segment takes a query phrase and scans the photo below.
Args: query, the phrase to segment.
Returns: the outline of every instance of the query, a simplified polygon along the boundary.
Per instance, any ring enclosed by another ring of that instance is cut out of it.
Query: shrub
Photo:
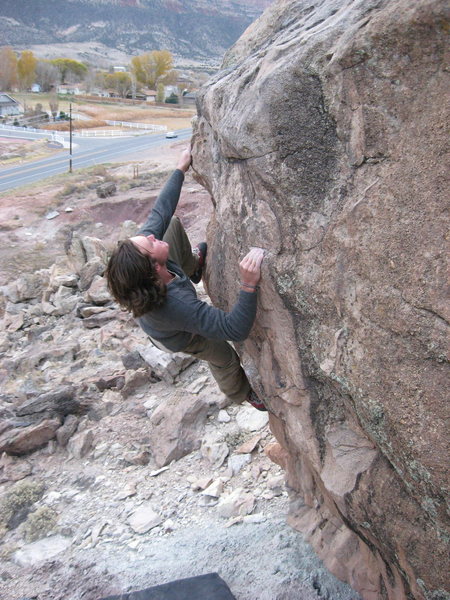
[[[24,525],[23,529],[25,540],[28,542],[32,542],[44,537],[53,530],[57,522],[58,515],[54,510],[47,506],[43,506],[38,508],[35,512],[31,513]]]
[[[30,511],[31,506],[42,497],[45,487],[42,482],[34,481],[21,481],[15,485],[7,492],[4,495],[0,501],[0,524],[8,529],[12,529],[18,526],[26,517]]]

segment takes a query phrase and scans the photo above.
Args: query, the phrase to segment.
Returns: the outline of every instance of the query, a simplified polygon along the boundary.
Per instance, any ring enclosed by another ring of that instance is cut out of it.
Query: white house
[[[57,93],[59,94],[66,95],[70,94],[75,95],[80,95],[84,93],[84,89],[83,91],[79,86],[81,84],[62,84],[57,87]]]
[[[20,103],[6,93],[0,93],[0,116],[17,115],[23,113],[23,109]]]

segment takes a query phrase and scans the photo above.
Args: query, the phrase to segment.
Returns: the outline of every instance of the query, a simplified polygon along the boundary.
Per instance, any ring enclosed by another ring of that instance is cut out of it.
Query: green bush
[[[32,505],[42,497],[45,487],[41,481],[22,481],[13,486],[8,492],[6,492],[0,500],[0,526],[7,528],[13,528],[19,524],[20,520],[19,518],[22,511],[25,514]],[[15,522],[16,518],[19,522]]]
[[[168,96],[165,100],[165,103],[178,104],[179,102],[179,96],[172,92],[169,97]]]
[[[44,537],[53,530],[57,522],[58,515],[54,510],[47,506],[37,508],[37,510],[30,514],[24,525],[23,529],[25,540],[28,542],[32,542]]]

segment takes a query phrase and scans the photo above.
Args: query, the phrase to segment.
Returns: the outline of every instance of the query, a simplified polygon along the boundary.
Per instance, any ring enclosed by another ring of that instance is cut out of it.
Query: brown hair
[[[113,252],[109,260],[105,274],[107,279],[109,290],[117,302],[125,309],[131,312],[135,318],[163,305],[166,295],[166,287],[159,277],[155,268],[155,261],[150,255],[141,253],[130,240],[119,241],[117,247]]]

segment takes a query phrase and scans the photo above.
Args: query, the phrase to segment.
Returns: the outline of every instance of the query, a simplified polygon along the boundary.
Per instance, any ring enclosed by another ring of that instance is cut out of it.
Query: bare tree
[[[36,67],[36,81],[40,86],[42,92],[47,92],[54,88],[59,80],[60,74],[59,69],[46,60],[39,60]]]
[[[58,113],[58,108],[59,104],[57,95],[56,94],[52,94],[49,100],[49,105],[52,116],[54,121],[56,120],[56,117]]]

